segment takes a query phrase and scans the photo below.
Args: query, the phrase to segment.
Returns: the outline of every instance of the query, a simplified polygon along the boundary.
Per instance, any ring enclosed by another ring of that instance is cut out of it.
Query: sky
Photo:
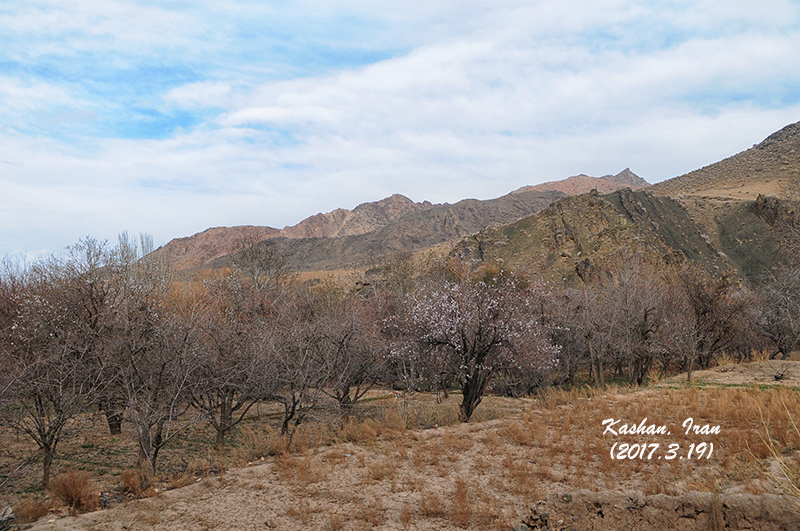
[[[246,1],[230,0],[4,0],[0,5],[0,254],[28,260],[61,250],[87,236],[114,242],[120,232],[151,234],[157,245],[216,226],[265,225],[281,228],[313,215],[401,193],[416,201],[448,202],[498,197],[520,187],[583,173],[598,177],[628,168],[651,183],[678,176],[747,149],[781,127],[800,120],[800,2],[787,0],[629,1],[403,0]]]

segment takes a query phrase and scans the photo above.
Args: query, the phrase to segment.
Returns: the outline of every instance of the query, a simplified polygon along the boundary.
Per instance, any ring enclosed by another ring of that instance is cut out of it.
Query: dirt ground
[[[800,362],[793,360],[765,360],[751,363],[738,364],[732,363],[723,365],[706,370],[692,372],[692,377],[697,385],[780,385],[796,388],[800,387]],[[666,379],[663,383],[674,384],[686,383],[687,377],[686,373]],[[793,358],[798,356],[796,352]]]
[[[588,388],[549,392],[540,398],[515,400],[516,411],[503,418],[415,430],[391,423],[381,426],[365,423],[344,441],[289,454],[257,458],[246,467],[191,478],[188,486],[171,490],[165,482],[152,497],[121,503],[109,509],[69,517],[65,508],[52,510],[30,528],[37,530],[102,530],[305,529],[316,530],[571,529],[575,531],[594,529],[711,529],[800,530],[800,500],[788,494],[771,448],[795,468],[800,450],[800,432],[794,432],[792,422],[800,420],[800,361],[767,361],[742,365],[727,365],[693,373],[694,384],[688,387],[685,374],[642,389],[619,388],[599,393]]]

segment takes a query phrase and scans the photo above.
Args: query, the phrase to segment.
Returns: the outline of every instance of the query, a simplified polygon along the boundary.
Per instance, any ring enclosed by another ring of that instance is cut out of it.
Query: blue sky
[[[582,173],[598,176],[629,168],[652,183],[679,175],[742,151],[800,116],[800,3],[795,1],[511,1],[246,1],[4,0],[0,10],[0,254],[31,256],[57,251],[87,235],[113,241],[120,231],[151,233],[157,245],[213,226],[251,224],[284,227],[313,214],[401,193],[417,201],[454,202],[467,197],[494,198],[519,187]]]

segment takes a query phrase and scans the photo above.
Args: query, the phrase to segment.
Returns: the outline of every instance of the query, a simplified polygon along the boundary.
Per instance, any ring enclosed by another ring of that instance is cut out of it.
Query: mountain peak
[[[592,177],[585,174],[580,174],[558,181],[553,181],[531,186],[524,186],[513,193],[529,191],[558,191],[568,195],[580,195],[595,190],[602,194],[610,193],[623,188],[639,189],[649,185],[646,181],[627,168],[616,175],[608,175],[601,177]]]
[[[644,187],[649,186],[649,183],[631,171],[630,168],[626,168],[615,175],[604,176],[603,179],[635,190]]]

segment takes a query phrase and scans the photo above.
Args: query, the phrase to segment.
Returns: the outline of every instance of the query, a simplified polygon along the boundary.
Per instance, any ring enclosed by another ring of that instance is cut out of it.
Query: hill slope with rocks
[[[699,196],[723,198],[729,198],[733,200],[755,200],[758,195],[775,196],[785,199],[800,199],[800,121],[783,128],[747,150],[705,167],[651,186],[647,190],[656,195],[663,195],[671,197],[688,196]]]
[[[646,192],[624,189],[605,195],[593,193],[565,198],[556,202],[541,212],[509,224],[486,229],[461,241],[453,251],[459,257],[501,266],[528,267],[553,280],[564,280],[572,284],[590,281],[613,262],[617,262],[628,253],[644,254],[653,262],[669,263],[690,260],[703,263],[710,269],[731,272],[735,267],[703,237],[692,220],[678,203],[668,198],[654,196]]]

